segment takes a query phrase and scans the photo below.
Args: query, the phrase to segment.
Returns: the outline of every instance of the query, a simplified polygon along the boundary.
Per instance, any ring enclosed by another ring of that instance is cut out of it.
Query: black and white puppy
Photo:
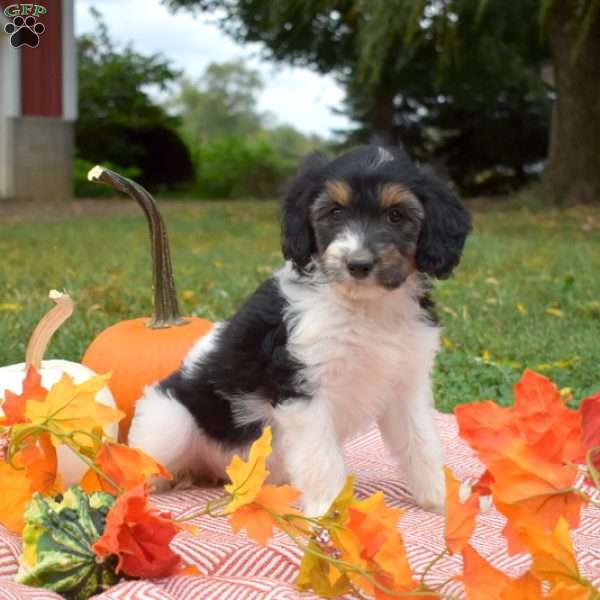
[[[330,162],[320,154],[310,156],[289,186],[282,207],[283,255],[288,262],[252,294],[231,320],[218,324],[190,350],[179,371],[147,389],[137,406],[129,438],[130,445],[145,450],[178,476],[193,473],[222,478],[233,453],[244,453],[266,424],[273,427],[272,480],[292,482],[303,494],[306,514],[322,515],[343,486],[346,475],[342,451],[343,442],[376,421],[389,450],[397,460],[419,506],[441,511],[444,501],[443,455],[434,420],[430,375],[439,340],[439,330],[429,295],[430,277],[447,278],[459,261],[472,220],[458,199],[439,179],[415,166],[403,150],[364,145]]]

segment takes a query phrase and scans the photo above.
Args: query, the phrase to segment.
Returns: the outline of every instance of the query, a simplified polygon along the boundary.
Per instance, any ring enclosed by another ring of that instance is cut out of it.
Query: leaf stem
[[[600,447],[591,447],[586,453],[586,463],[588,468],[588,472],[590,477],[594,483],[595,487],[600,491],[600,474],[595,467],[593,460],[596,454],[600,454]]]

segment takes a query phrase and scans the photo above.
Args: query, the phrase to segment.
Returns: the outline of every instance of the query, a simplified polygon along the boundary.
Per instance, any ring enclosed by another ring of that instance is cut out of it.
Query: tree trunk
[[[370,116],[370,122],[372,131],[370,142],[385,145],[395,145],[398,141],[395,136],[394,127],[394,100],[395,94],[382,82],[375,90],[373,105]]]
[[[596,18],[578,54],[573,55],[581,26],[575,15],[575,0],[557,0],[548,21],[548,32],[553,64],[557,97],[553,111],[549,156],[544,177],[546,192],[550,200],[558,204],[571,204],[579,202],[600,202],[600,17]]]

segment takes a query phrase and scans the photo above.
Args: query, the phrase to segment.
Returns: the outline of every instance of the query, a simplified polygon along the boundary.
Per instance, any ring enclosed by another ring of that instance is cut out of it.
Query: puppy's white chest
[[[317,301],[300,313],[293,329],[290,341],[293,352],[307,367],[306,371],[314,390],[315,401],[328,403],[339,438],[344,439],[368,427],[383,411],[389,402],[397,400],[396,396],[402,393],[403,384],[419,370],[431,364],[437,345],[437,331],[419,320],[418,305],[411,299],[398,294],[396,301],[405,302],[406,306],[390,306],[383,303],[366,306],[324,301]]]

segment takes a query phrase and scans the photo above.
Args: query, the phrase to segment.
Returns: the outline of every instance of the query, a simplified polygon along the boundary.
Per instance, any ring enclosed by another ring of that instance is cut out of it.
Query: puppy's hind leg
[[[174,478],[190,473],[196,466],[196,449],[198,445],[198,438],[203,435],[187,408],[161,389],[159,384],[145,388],[143,397],[137,402],[128,438],[128,446],[142,450],[168,469]],[[156,490],[163,490],[169,487],[169,482],[163,478],[155,478],[151,483]]]

